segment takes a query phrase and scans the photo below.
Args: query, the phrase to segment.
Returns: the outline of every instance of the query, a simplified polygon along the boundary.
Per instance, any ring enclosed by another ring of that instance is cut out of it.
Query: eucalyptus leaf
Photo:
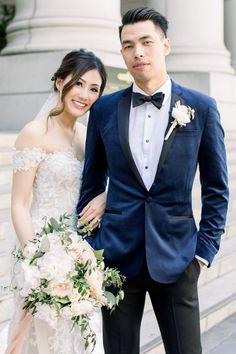
[[[104,292],[107,299],[110,304],[113,305],[116,303],[116,299],[114,295],[110,292],[108,291],[106,291]]]
[[[50,223],[53,229],[57,231],[60,229],[60,226],[55,218],[50,218]]]
[[[44,254],[44,252],[39,251],[37,252],[36,252],[34,256],[31,260],[29,264],[32,265],[34,265],[37,259],[42,257]]]
[[[44,236],[42,240],[40,245],[39,250],[40,251],[45,253],[45,252],[49,251],[50,247],[50,243],[48,237],[49,236]]]
[[[94,254],[96,258],[98,261],[102,261],[103,259],[103,257],[104,249],[99,249],[101,250],[93,250],[94,252]]]

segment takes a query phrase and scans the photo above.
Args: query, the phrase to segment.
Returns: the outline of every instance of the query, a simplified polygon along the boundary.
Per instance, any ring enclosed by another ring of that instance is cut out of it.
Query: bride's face
[[[95,68],[85,73],[79,80],[76,85],[73,86],[68,93],[64,96],[64,111],[70,115],[74,117],[79,117],[84,115],[91,107],[94,102],[99,98],[99,94],[102,81],[99,73]],[[61,87],[71,80],[71,74],[66,79],[61,82]]]

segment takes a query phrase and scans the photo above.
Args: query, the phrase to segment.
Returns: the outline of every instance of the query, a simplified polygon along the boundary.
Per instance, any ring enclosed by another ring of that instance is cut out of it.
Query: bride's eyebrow
[[[85,82],[87,81],[81,78],[79,78],[78,81],[82,81],[83,83],[87,83],[91,86],[95,86],[99,88],[101,85],[98,83],[91,83]]]

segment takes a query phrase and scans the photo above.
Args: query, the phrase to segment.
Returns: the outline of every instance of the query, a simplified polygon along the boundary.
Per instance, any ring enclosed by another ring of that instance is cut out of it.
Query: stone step
[[[202,335],[202,345],[204,350],[204,354],[223,354],[221,353],[230,354],[234,354],[236,350],[235,351],[236,345],[236,335],[235,331],[236,325],[236,312],[234,314]]]
[[[10,147],[0,147],[0,166],[7,165],[11,165],[12,163],[12,148]]]
[[[15,142],[17,135],[17,133],[10,133],[4,132],[0,132],[0,147],[11,146],[13,146]]]
[[[235,143],[236,137],[231,137],[233,138],[229,138],[225,140],[225,142],[226,150],[229,151],[234,150],[235,152],[236,146],[235,148]]]
[[[1,166],[0,167],[0,186],[9,184],[10,186],[12,182],[12,165],[3,165]]]
[[[0,224],[1,222],[5,222],[9,220],[10,220],[10,210],[8,209],[4,209],[6,210],[0,210]]]
[[[235,164],[236,162],[235,156],[236,154],[236,148],[234,149],[227,149],[227,163],[230,164]]]
[[[223,237],[222,240],[220,250],[218,254],[217,254],[211,267],[209,268],[203,268],[199,280],[199,287],[203,286],[221,276],[234,270],[236,270],[236,237],[233,238],[225,239],[225,241]]]
[[[235,175],[236,173],[236,163],[234,164],[228,164],[228,172],[229,177],[230,179],[231,175]]]
[[[0,197],[1,195],[0,202],[0,210],[7,209],[9,209],[11,206],[11,188],[10,184],[5,184],[7,185],[2,184],[2,186],[0,183]]]
[[[201,330],[203,334],[211,328],[219,323],[236,311],[236,269],[235,271],[230,272],[199,288],[199,293],[201,317]],[[165,353],[157,323],[153,311],[150,310],[144,313],[144,316],[141,329],[141,353],[152,354],[163,354]]]
[[[225,133],[226,140],[232,140],[236,141],[236,130],[230,129],[232,130],[226,130]]]
[[[234,223],[233,222],[228,224],[227,223],[225,235],[223,238],[226,239],[228,239],[236,236],[236,219]]]

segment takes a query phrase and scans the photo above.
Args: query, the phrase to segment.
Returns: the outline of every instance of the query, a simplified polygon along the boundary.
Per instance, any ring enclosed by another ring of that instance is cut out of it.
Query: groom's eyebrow
[[[138,38],[137,39],[137,40],[141,40],[150,39],[153,37],[151,36],[147,34],[148,35],[144,35]],[[135,40],[136,39],[131,40],[133,39],[126,39],[128,40],[123,40],[121,43],[123,44],[121,45],[133,43]]]

